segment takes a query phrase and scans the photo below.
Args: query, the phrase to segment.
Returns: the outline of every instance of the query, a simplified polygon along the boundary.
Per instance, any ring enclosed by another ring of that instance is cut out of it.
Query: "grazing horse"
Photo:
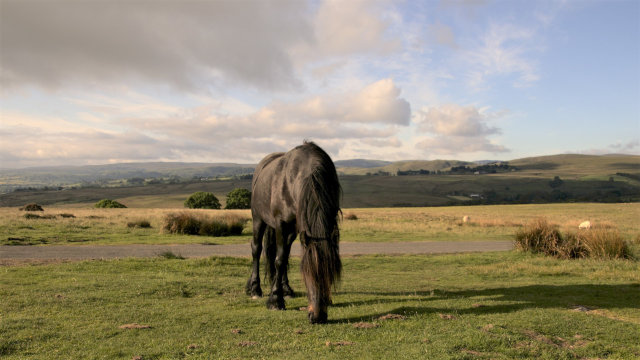
[[[271,291],[266,303],[269,309],[285,309],[284,297],[295,295],[288,282],[288,260],[292,243],[299,233],[302,246],[301,273],[307,290],[308,303],[308,316],[311,323],[327,323],[327,308],[331,301],[331,290],[339,279],[342,265],[339,255],[339,240],[338,217],[340,206],[341,189],[334,164],[328,155],[314,143],[306,141],[301,145],[285,153],[274,153],[267,156],[257,165],[253,176],[251,209],[253,221],[253,238],[251,243],[253,260],[251,275],[246,286],[246,294],[256,298],[263,295],[260,285],[259,263],[264,241],[264,249],[266,261],[266,273],[270,281]]]

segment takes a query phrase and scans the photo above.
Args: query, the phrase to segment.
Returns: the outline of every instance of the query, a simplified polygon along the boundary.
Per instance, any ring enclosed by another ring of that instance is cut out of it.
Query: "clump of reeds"
[[[584,230],[570,236],[575,236],[580,244],[580,246],[584,248],[590,257],[604,259],[627,258],[631,258],[631,252],[630,248],[617,229],[595,228],[596,229]]]
[[[167,259],[174,259],[183,260],[186,258],[182,256],[183,255],[173,253],[172,251],[168,250],[167,250],[157,255],[160,257]]]
[[[347,220],[358,220],[358,218],[356,214],[352,213],[349,213],[344,216],[344,218]]]
[[[40,215],[31,213],[27,213],[23,215],[25,219],[55,219],[56,217],[56,215]]]
[[[179,234],[195,235],[214,236],[224,236],[241,235],[247,219],[238,215],[230,214],[214,217],[207,216],[203,214],[197,214],[185,212],[167,214],[164,219],[163,226],[163,230],[170,233]]]
[[[542,253],[553,256],[559,255],[563,240],[562,236],[557,226],[550,224],[543,218],[538,218],[516,233],[515,238],[517,248],[521,250],[536,253]]]
[[[541,253],[563,259],[578,258],[597,258],[602,259],[631,258],[631,250],[618,231],[608,227],[600,227],[564,235],[559,231],[558,226],[549,224],[543,217],[535,220],[516,233],[515,240],[518,249],[535,253]]]
[[[135,220],[137,221],[132,221],[127,223],[127,227],[132,228],[151,228],[151,225],[149,221],[145,220]]]
[[[20,211],[44,211],[44,209],[39,205],[35,203],[30,203],[32,204],[28,204],[23,207],[20,208]]]

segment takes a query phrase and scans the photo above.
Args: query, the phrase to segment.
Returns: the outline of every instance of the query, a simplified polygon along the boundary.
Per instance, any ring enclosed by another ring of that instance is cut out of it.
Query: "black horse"
[[[341,189],[333,162],[323,150],[313,143],[305,141],[303,145],[297,147],[286,153],[274,153],[267,156],[257,165],[253,178],[251,207],[253,222],[252,254],[253,258],[252,272],[246,287],[247,294],[255,298],[263,295],[260,285],[259,263],[263,245],[263,235],[266,261],[266,270],[271,286],[271,292],[266,304],[269,309],[285,309],[284,296],[293,296],[294,292],[289,285],[287,276],[289,255],[292,243],[299,233],[303,251],[301,262],[301,270],[309,301],[308,316],[311,323],[327,323],[327,308],[331,301],[331,290],[339,279],[342,265],[339,255],[339,240],[338,217],[340,206]]]

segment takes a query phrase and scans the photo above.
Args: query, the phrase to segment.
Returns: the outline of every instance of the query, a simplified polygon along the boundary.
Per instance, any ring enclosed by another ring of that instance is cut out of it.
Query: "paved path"
[[[215,255],[224,256],[246,257],[250,256],[250,247],[248,243],[233,245],[206,245],[196,244],[174,245],[119,245],[43,246],[0,246],[0,263],[5,263],[13,261],[40,260],[72,260],[107,259],[133,257],[153,257],[165,252],[170,251],[177,255],[189,258],[206,257]],[[430,254],[495,251],[505,251],[513,249],[513,243],[509,241],[461,241],[459,242],[383,242],[375,243],[353,242],[344,242],[340,244],[340,255],[399,254]],[[300,256],[300,243],[295,242],[291,251],[292,256]]]

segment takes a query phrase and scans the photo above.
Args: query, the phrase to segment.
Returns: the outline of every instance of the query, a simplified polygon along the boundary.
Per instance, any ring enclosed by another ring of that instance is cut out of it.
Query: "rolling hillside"
[[[351,163],[337,163],[343,190],[343,207],[437,206],[463,204],[544,203],[555,202],[619,202],[640,201],[640,156],[621,155],[599,156],[575,155],[556,155],[509,161],[509,170],[492,174],[473,170],[480,164],[457,161],[403,161],[375,167],[340,167]],[[254,169],[250,165],[157,163],[153,164],[128,164],[73,168],[28,169],[27,175],[37,174],[41,180],[60,181],[67,177],[75,180],[79,177],[90,176],[100,179],[102,175],[115,180],[119,176],[135,176],[180,174],[182,180],[165,183],[146,180],[127,187],[128,181],[102,186],[97,185],[16,191],[0,195],[0,206],[20,206],[34,201],[43,205],[80,203],[91,204],[103,198],[124,199],[133,203],[165,207],[180,206],[185,197],[196,191],[210,191],[223,200],[228,192],[237,187],[250,188],[250,176],[233,177],[233,174],[246,174]],[[392,176],[403,170],[430,170],[429,175]],[[449,172],[451,168],[461,166],[470,171],[460,173]],[[377,165],[373,160],[357,160],[362,165]],[[224,174],[216,181],[213,174]],[[18,183],[26,178],[17,178]]]

